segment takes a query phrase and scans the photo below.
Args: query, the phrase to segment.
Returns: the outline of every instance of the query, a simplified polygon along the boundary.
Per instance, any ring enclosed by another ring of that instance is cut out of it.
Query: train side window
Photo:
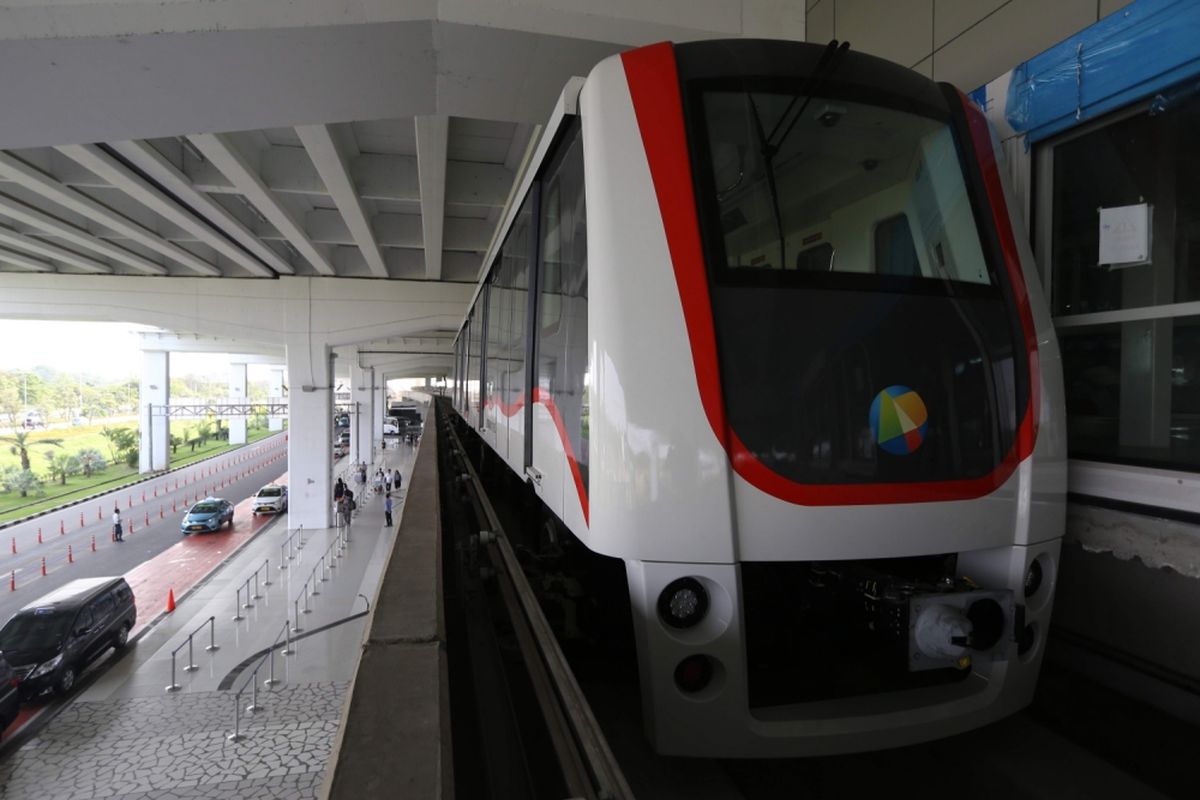
[[[539,306],[537,386],[543,399],[552,401],[563,421],[568,441],[564,443],[574,461],[584,488],[588,486],[588,412],[587,243],[582,140],[577,133],[574,138],[564,143],[563,155],[544,178],[540,211],[541,251]]]
[[[506,392],[505,382],[508,342],[508,322],[509,315],[507,291],[501,286],[501,275],[504,265],[502,259],[489,277],[487,289],[487,307],[485,381],[483,397],[489,427],[498,424],[498,416],[501,412],[500,403]]]
[[[795,266],[797,270],[806,271],[822,272],[834,270],[835,251],[832,245],[828,243],[823,243],[804,250],[797,254]]]
[[[885,219],[876,224],[874,232],[874,255],[876,274],[907,277],[921,277],[921,271],[910,227],[907,218],[903,213]]]

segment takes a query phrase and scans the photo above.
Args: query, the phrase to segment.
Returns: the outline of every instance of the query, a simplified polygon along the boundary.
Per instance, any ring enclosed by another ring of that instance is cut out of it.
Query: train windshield
[[[752,455],[775,473],[798,483],[907,483],[977,478],[990,474],[1010,451],[1027,392],[1017,317],[1005,278],[984,252],[962,151],[948,110],[873,98],[782,91],[777,81],[757,91],[740,84],[703,87],[691,97],[694,156],[726,410],[732,432]]]

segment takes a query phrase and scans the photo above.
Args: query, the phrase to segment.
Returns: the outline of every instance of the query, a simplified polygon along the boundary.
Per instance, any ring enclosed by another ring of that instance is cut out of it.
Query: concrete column
[[[289,473],[289,527],[328,528],[332,523],[332,444],[333,374],[329,347],[323,341],[311,341],[307,334],[297,334],[287,339],[287,362],[289,393],[288,469]]]
[[[372,394],[373,404],[372,427],[373,440],[382,450],[383,438],[383,422],[387,411],[386,396],[386,383],[381,373],[375,375],[375,384]]]
[[[374,414],[374,368],[360,368],[357,364],[352,364],[350,369],[351,401],[354,408],[351,419],[352,430],[350,459],[354,464],[364,460],[369,464],[374,462],[374,432],[372,421]]]
[[[284,384],[284,376],[286,367],[271,369],[270,375],[269,398],[270,402],[283,402],[284,396],[283,388]],[[277,415],[272,415],[269,419],[269,431],[276,432],[282,430],[284,417]]]
[[[229,403],[244,403],[248,400],[247,387],[247,363],[232,362],[230,366],[229,379]],[[227,421],[229,432],[229,444],[234,445],[246,444],[247,439],[247,418],[243,415],[231,415]]]
[[[169,420],[162,407],[169,403],[169,353],[165,351],[143,351],[143,365],[139,396],[140,417],[139,434],[139,472],[144,473],[167,469],[169,461]],[[156,414],[150,415],[150,404],[155,406]]]

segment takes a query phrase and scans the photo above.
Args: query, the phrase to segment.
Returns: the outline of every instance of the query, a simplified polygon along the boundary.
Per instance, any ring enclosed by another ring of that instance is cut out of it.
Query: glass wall
[[[1051,176],[1039,198],[1038,246],[1049,267],[1051,303],[1063,351],[1069,426],[1069,451],[1073,458],[1193,470],[1200,469],[1200,188],[1200,96],[1169,91],[1149,103],[1040,145],[1037,168]]]

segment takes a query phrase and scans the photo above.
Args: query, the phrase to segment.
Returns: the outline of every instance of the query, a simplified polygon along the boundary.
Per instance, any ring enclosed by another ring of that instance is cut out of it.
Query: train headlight
[[[674,628],[681,629],[692,627],[703,619],[709,609],[709,600],[707,592],[699,581],[690,576],[673,581],[665,587],[659,597],[657,606],[660,617],[664,622]]]
[[[1024,582],[1024,596],[1028,598],[1036,594],[1042,584],[1044,576],[1044,571],[1039,558],[1035,559],[1029,566],[1025,575]]]
[[[675,683],[682,691],[692,694],[699,692],[706,688],[712,680],[714,675],[714,666],[712,661],[708,656],[697,654],[685,658],[677,666],[674,673]]]

